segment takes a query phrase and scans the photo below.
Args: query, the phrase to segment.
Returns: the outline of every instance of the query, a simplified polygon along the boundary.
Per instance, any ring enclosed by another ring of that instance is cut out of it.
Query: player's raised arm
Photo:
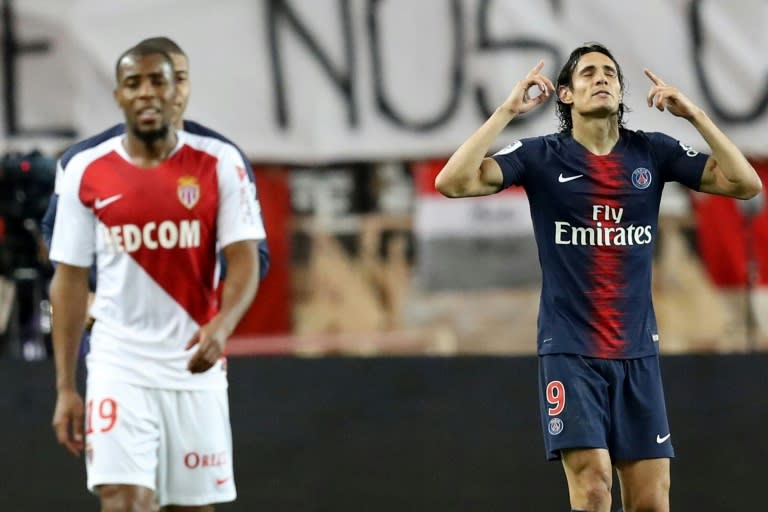
[[[648,107],[655,107],[661,111],[667,110],[674,115],[686,119],[697,129],[711,149],[711,157],[704,168],[699,191],[742,199],[748,199],[759,193],[762,188],[761,180],[752,166],[737,147],[715,124],[706,113],[692,102],[675,87],[667,84],[650,70],[645,68],[644,72],[652,84],[647,96]]]
[[[497,163],[491,158],[486,158],[489,149],[499,135],[512,119],[519,115],[530,111],[545,102],[554,90],[552,81],[540,73],[545,63],[541,60],[526,76],[517,83],[508,97],[495,111],[488,120],[457,149],[437,176],[435,184],[437,190],[448,197],[459,197],[488,195],[498,191],[502,183],[502,173]],[[538,88],[540,94],[532,96],[530,93],[532,88]]]

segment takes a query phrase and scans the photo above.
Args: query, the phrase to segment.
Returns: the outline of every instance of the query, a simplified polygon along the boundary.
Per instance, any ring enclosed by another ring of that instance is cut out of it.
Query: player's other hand
[[[81,396],[73,389],[67,390],[60,390],[57,395],[57,399],[52,424],[58,442],[74,455],[78,455],[82,452],[84,445],[83,427],[84,423],[84,405]]]
[[[655,107],[660,111],[667,110],[674,115],[680,117],[690,120],[694,117],[699,110],[692,102],[675,87],[667,84],[647,68],[643,72],[650,80],[652,84],[647,96],[647,101],[648,107]]]
[[[197,349],[188,362],[187,368],[192,373],[201,373],[206,371],[211,368],[222,355],[226,341],[230,334],[220,323],[216,316],[212,321],[199,329],[186,345],[185,350],[189,350],[197,345]]]
[[[526,113],[546,101],[555,90],[554,86],[550,79],[540,73],[544,66],[544,60],[538,62],[524,78],[517,83],[508,97],[500,107],[514,115]],[[537,88],[539,94],[531,95]]]

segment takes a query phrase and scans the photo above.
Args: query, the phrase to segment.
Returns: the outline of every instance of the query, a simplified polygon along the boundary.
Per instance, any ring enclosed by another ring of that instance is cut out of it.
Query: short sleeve
[[[265,230],[261,219],[259,202],[256,198],[255,185],[249,178],[246,168],[247,164],[231,145],[225,145],[222,150],[217,165],[218,184],[220,201],[218,210],[217,223],[218,240],[221,247],[243,240],[260,240],[266,238]]]
[[[663,133],[647,133],[658,165],[660,173],[665,182],[676,181],[694,190],[699,190],[702,176],[709,155],[695,150],[691,147]]]
[[[491,156],[497,162],[501,169],[503,176],[503,182],[500,190],[508,188],[509,186],[522,184],[525,167],[521,159],[521,155],[523,150],[523,141],[518,140],[504,147]]]
[[[97,221],[93,211],[82,203],[79,194],[84,173],[84,169],[74,168],[58,176],[59,190],[57,209],[50,249],[50,260],[57,262],[82,267],[90,267],[94,261],[96,226]]]

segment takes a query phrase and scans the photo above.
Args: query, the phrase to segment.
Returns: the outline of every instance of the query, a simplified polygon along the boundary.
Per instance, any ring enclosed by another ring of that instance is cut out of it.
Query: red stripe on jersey
[[[91,163],[86,169],[81,182],[80,201],[92,209],[100,221],[109,228],[108,238],[114,250],[125,252],[200,325],[207,323],[218,309],[214,287],[214,273],[216,261],[216,229],[218,201],[217,159],[213,156],[185,145],[157,167],[149,169],[140,168],[128,162],[116,152],[109,153]]]
[[[587,290],[587,296],[590,300],[593,314],[592,326],[597,357],[606,357],[621,353],[624,345],[623,332],[623,313],[616,306],[623,295],[626,285],[622,265],[624,248],[620,246],[594,246],[593,268],[589,272],[591,288]],[[593,202],[616,209],[621,208],[621,203],[615,199],[616,193],[622,189],[622,181],[623,168],[617,156],[613,155],[600,156],[589,154],[586,162],[595,181],[594,196]]]

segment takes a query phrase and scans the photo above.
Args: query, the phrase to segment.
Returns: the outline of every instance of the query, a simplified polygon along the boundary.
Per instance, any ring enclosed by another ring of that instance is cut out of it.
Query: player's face
[[[568,88],[561,88],[560,97],[563,102],[573,105],[573,111],[587,116],[599,117],[617,114],[620,105],[622,92],[617,69],[615,64],[611,58],[599,52],[592,52],[583,55],[575,67],[572,77],[572,86]]]
[[[115,91],[115,97],[125,116],[127,126],[139,136],[166,132],[173,122],[174,106],[176,99],[176,90],[172,66],[161,53],[142,56],[128,55],[121,60],[118,71],[118,82]]]
[[[174,123],[177,128],[181,128],[183,117],[188,104],[190,93],[189,70],[189,65],[187,57],[182,54],[172,53],[170,55],[174,65],[176,90],[177,90],[176,100],[174,103]]]

